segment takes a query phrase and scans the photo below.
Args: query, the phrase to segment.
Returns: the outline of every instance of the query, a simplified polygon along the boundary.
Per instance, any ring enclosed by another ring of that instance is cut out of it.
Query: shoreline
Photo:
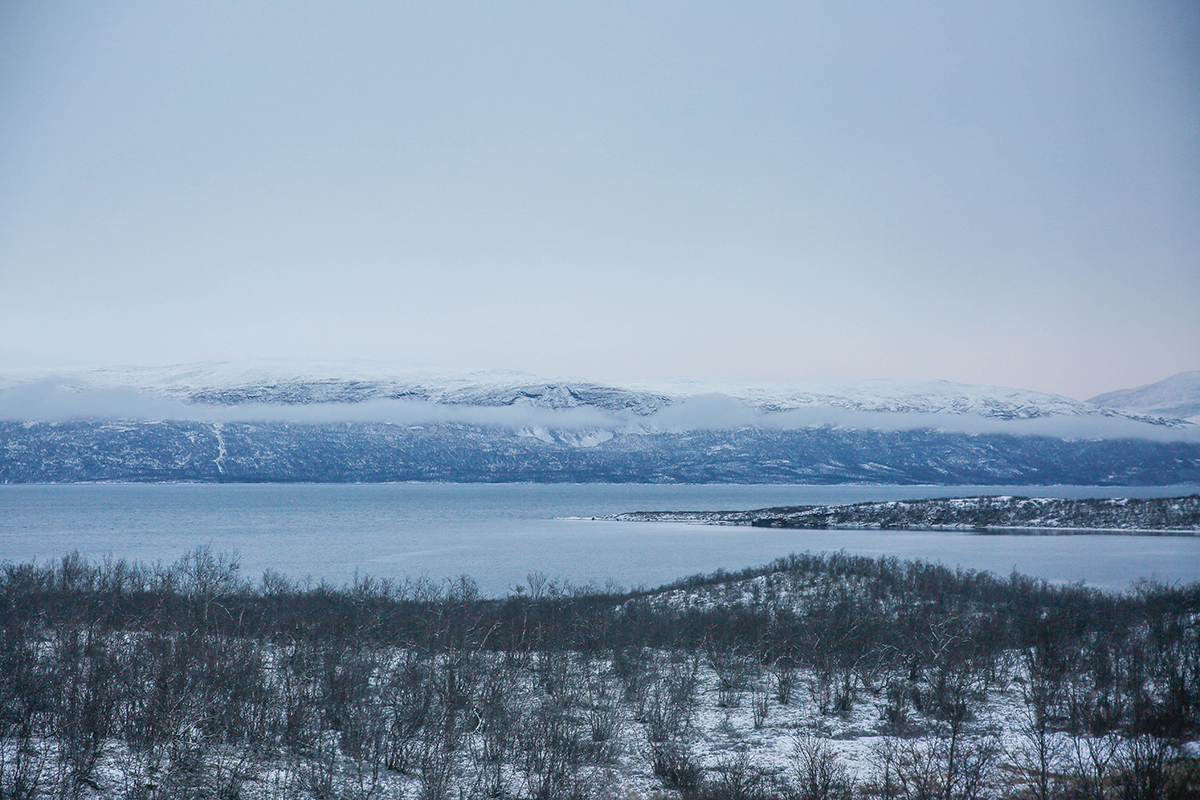
[[[1200,536],[1200,494],[1165,498],[1099,498],[1077,499],[988,496],[873,502],[839,505],[778,507],[739,511],[643,511],[614,514],[597,518],[616,521],[673,522],[782,529],[945,531],[971,532],[986,535],[1089,535]]]

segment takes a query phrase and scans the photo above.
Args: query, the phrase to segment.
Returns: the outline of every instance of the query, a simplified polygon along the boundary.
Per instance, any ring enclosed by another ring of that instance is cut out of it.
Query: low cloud
[[[73,382],[52,377],[11,387],[0,392],[0,419],[20,421],[63,421],[83,419],[187,419],[188,406],[176,400],[149,395],[132,388],[118,387],[99,389],[81,386]]]
[[[785,429],[825,426],[848,429],[892,431],[932,430],[952,433],[979,434],[1002,434],[1022,436],[1041,436],[1075,440],[1098,439],[1144,439],[1158,441],[1183,441],[1200,442],[1200,426],[1174,427],[1144,423],[1122,417],[1057,415],[1030,419],[1007,419],[984,417],[972,414],[863,412],[827,407],[816,407],[762,415],[759,423],[761,427]]]
[[[736,399],[720,394],[708,394],[688,398],[661,410],[645,419],[644,426],[650,429],[671,430],[716,430],[763,425],[766,416]]]
[[[636,422],[635,427],[646,432],[726,429],[750,427],[780,430],[793,430],[822,427],[852,430],[901,431],[931,430],[950,433],[1040,436],[1074,440],[1103,439],[1141,439],[1159,441],[1200,442],[1200,426],[1172,427],[1144,423],[1122,417],[1057,415],[1031,419],[1007,419],[983,417],[971,414],[857,411],[827,406],[821,406],[768,413],[759,412],[735,399],[720,394],[689,399]]]

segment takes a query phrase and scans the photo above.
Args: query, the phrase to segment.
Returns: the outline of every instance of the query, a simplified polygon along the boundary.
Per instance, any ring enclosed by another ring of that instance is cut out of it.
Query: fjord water
[[[1084,581],[1098,587],[1122,590],[1141,578],[1187,582],[1200,581],[1200,537],[1101,535],[980,535],[964,532],[898,531],[797,531],[667,523],[597,521],[593,516],[632,510],[728,510],[790,505],[987,494],[1072,497],[1169,496],[1198,492],[1200,487],[910,487],[885,486],[427,484],[318,485],[313,484],[0,485],[0,561],[49,560],[77,550],[91,559],[116,558],[168,563],[201,544],[239,555],[244,576],[256,579],[267,568],[296,579],[344,584],[357,574],[396,579],[423,577],[439,580],[470,574],[487,595],[504,595],[534,571],[579,585],[655,586],[690,574],[758,565],[792,552],[844,550],[853,554],[922,559],[1006,575],[1014,570],[1058,582]]]

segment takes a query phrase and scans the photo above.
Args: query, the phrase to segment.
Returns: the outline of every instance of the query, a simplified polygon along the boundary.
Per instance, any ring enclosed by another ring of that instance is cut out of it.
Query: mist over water
[[[1112,535],[1008,536],[945,532],[863,531],[798,531],[675,524],[592,521],[589,517],[631,510],[716,510],[984,494],[1075,497],[1168,496],[1200,492],[1200,487],[1000,487],[443,484],[321,485],[116,485],[0,486],[0,561],[42,561],[76,550],[93,559],[113,558],[170,562],[201,544],[240,555],[243,575],[255,580],[268,568],[297,579],[343,584],[356,574],[395,579],[427,577],[436,581],[466,574],[476,579],[485,595],[504,595],[534,571],[579,585],[655,586],[691,574],[763,564],[791,552],[845,550],[853,554],[924,559],[1006,575],[1014,570],[1059,582],[1080,582],[1121,591],[1140,578],[1187,582],[1200,581],[1200,537],[1145,537]]]

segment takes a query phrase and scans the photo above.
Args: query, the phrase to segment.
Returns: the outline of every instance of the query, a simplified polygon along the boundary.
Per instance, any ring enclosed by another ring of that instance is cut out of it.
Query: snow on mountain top
[[[180,392],[191,390],[220,390],[287,383],[420,383],[450,386],[515,383],[537,380],[536,376],[511,371],[491,370],[458,371],[423,368],[393,363],[362,360],[330,361],[255,360],[249,361],[181,364],[154,367],[138,366],[120,366],[95,368],[27,369],[0,372],[0,387],[50,378],[59,378],[89,386],[106,387],[132,387]]]
[[[1091,398],[1088,402],[1099,406],[1113,408],[1133,413],[1187,419],[1200,423],[1200,370],[1180,373],[1158,382],[1134,388],[1109,392]]]
[[[453,406],[508,407],[555,410],[594,409],[629,420],[654,418],[656,427],[739,427],[770,418],[805,422],[804,411],[813,410],[836,417],[813,420],[804,424],[838,424],[837,414],[971,417],[1005,421],[1037,421],[1052,418],[1107,419],[1139,426],[1190,425],[1147,417],[1050,394],[1008,388],[960,384],[947,381],[906,381],[872,380],[852,382],[760,383],[664,380],[606,384],[577,379],[549,379],[526,373],[494,370],[436,370],[372,361],[320,362],[258,361],[143,367],[0,372],[0,392],[41,384],[68,392],[134,391],[147,396],[207,407],[272,406],[297,407],[382,401],[410,401]]]

